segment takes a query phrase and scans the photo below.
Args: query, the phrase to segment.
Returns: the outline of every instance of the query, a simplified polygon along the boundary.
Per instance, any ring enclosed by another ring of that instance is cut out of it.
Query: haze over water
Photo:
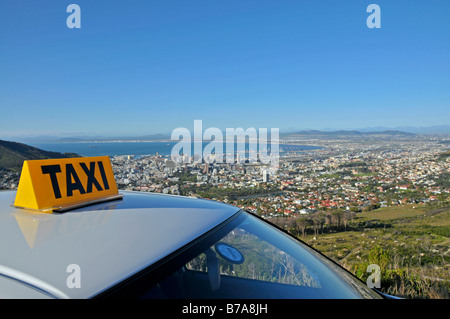
[[[97,156],[136,155],[171,155],[172,148],[179,142],[97,142],[72,142],[68,143],[29,143],[29,145],[48,151],[51,151],[65,153],[75,153],[84,156]],[[288,152],[299,152],[323,148],[318,146],[298,145],[292,145],[280,144],[280,155],[284,155]],[[210,142],[203,142],[203,148]],[[223,151],[225,154],[226,148],[224,144]],[[246,145],[246,150],[248,150],[248,145]],[[270,142],[268,145],[270,151]]]

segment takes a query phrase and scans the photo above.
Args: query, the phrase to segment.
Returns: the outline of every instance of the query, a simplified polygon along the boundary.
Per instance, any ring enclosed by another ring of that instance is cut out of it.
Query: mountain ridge
[[[23,143],[1,140],[0,141],[0,169],[11,171],[20,172],[24,161],[27,160],[46,159],[59,158],[80,157],[80,155],[72,153],[63,153],[46,151],[32,146],[27,145]]]
[[[164,141],[171,140],[171,134],[150,134],[152,135],[132,136],[127,136],[103,137],[99,136],[87,137],[69,137],[50,139],[44,138],[40,141],[37,137],[29,141],[33,143],[39,142],[62,143],[93,142],[124,141],[122,142],[131,141]],[[285,137],[298,135],[335,136],[362,136],[381,135],[404,136],[408,136],[412,137],[418,135],[414,133],[404,132],[395,130],[373,131],[347,130],[323,131],[325,130],[298,130],[300,131],[280,132],[280,137]],[[26,143],[27,139],[21,139],[21,141]],[[225,136],[226,132],[222,131],[223,135]]]
[[[309,130],[303,130],[301,131],[284,133],[280,133],[280,136],[284,137],[301,136],[348,136],[352,137],[377,136],[383,135],[396,136],[412,137],[417,135],[417,134],[400,131],[393,130],[375,131],[368,131],[368,132],[356,130],[341,130],[331,131]]]

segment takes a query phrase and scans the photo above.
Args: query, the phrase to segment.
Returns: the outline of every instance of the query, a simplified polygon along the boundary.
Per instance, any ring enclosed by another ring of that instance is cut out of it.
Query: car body
[[[381,298],[382,294],[377,293],[341,267],[295,238],[262,219],[231,205],[210,200],[179,196],[127,191],[120,191],[124,198],[77,208],[61,213],[45,213],[12,207],[17,191],[0,191],[0,298],[183,298],[281,298],[285,299],[308,298]]]

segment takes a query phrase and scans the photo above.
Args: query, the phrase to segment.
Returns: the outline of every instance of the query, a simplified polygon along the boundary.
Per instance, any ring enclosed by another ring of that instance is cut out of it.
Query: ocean
[[[171,155],[172,148],[179,142],[173,142],[170,141],[166,142],[71,142],[49,143],[27,143],[30,145],[47,151],[51,151],[63,153],[75,153],[84,156],[101,156],[132,155],[142,156],[143,155]],[[311,150],[321,149],[324,147],[304,145],[294,145],[280,144],[280,155],[284,155],[290,153],[296,153]],[[210,143],[208,142],[203,143],[203,148]],[[226,149],[224,146],[224,153]]]

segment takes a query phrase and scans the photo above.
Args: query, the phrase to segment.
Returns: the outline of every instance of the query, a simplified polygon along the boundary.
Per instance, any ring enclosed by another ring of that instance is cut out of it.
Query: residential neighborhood
[[[118,156],[111,158],[119,188],[132,190],[201,197],[217,200],[242,207],[264,217],[277,216],[296,216],[322,210],[337,210],[359,212],[377,208],[411,203],[419,205],[435,201],[448,201],[450,192],[449,177],[450,158],[443,145],[432,141],[417,141],[390,141],[386,143],[349,142],[321,141],[324,148],[295,154],[286,154],[280,158],[280,168],[270,175],[266,165],[243,163],[176,163],[168,156]]]
[[[119,189],[199,197],[222,201],[240,207],[267,218],[280,216],[293,217],[321,211],[345,211],[354,213],[372,210],[381,207],[410,204],[423,205],[430,202],[441,201],[448,201],[450,197],[450,156],[445,144],[434,138],[392,139],[373,140],[359,139],[302,139],[281,141],[286,145],[300,144],[321,146],[321,148],[292,152],[284,152],[280,158],[278,169],[274,170],[261,163],[245,163],[245,157],[241,156],[241,161],[233,163],[203,162],[179,163],[173,160],[170,155],[159,155],[137,156],[133,155],[111,156],[111,162]],[[0,173],[0,189],[16,189],[18,185],[19,173],[3,170]]]

